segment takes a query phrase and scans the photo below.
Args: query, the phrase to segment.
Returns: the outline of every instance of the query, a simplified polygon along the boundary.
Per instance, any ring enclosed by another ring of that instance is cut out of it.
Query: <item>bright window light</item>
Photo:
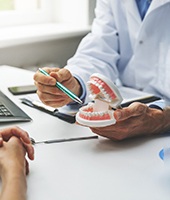
[[[51,12],[53,9],[53,5],[55,0],[0,0],[0,26],[10,26],[23,25],[41,23],[47,23],[52,21],[53,17],[53,13]]]
[[[6,11],[11,11],[22,10],[20,11],[36,10],[40,8],[41,6],[41,0],[0,0],[0,10],[1,12]]]
[[[13,10],[14,10],[14,1],[12,0],[0,0],[0,11]]]
[[[82,25],[88,25],[89,21],[89,2],[95,0],[0,0],[0,27],[24,25],[32,24],[53,23],[72,23]]]

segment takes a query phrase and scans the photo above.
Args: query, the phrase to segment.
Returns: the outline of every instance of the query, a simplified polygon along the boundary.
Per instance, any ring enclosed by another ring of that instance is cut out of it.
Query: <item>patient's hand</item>
[[[27,154],[28,152],[28,156],[32,161],[34,158],[34,149],[32,145],[30,140],[29,135],[27,132],[20,128],[16,126],[12,126],[14,127],[5,128],[0,130],[0,147],[3,146],[3,141],[7,141],[13,136],[14,136],[20,139],[23,145],[26,150]]]

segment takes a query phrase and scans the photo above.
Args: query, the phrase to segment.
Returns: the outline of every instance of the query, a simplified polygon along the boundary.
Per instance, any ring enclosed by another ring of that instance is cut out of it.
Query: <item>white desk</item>
[[[35,145],[35,161],[30,161],[30,173],[28,176],[28,200],[117,200],[170,200],[170,168],[168,172],[158,154],[161,148],[170,144],[170,136],[163,136],[165,137],[145,138],[135,139],[122,142],[113,142],[107,139],[102,138],[95,140],[90,140],[53,144]],[[63,138],[79,136],[93,135],[88,128],[81,127],[73,124],[69,124],[42,112],[22,104],[19,99],[22,96],[14,96],[7,91],[7,87],[14,85],[33,83],[33,73],[25,70],[10,67],[0,66],[0,89],[27,113],[33,120],[32,122],[18,123],[16,124],[28,131],[31,136],[37,140]],[[6,126],[0,124],[1,128]]]

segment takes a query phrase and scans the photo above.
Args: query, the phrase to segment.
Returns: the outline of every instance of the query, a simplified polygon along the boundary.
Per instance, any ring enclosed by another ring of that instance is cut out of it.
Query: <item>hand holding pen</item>
[[[80,89],[80,85],[78,82],[67,69],[63,68],[64,69],[54,68],[45,68],[41,69],[40,67],[39,71],[36,72],[34,76],[35,84],[37,87],[37,93],[41,101],[45,104],[49,106],[56,107],[61,107],[69,103],[74,101],[80,104],[82,104],[82,102],[78,97],[81,91]]]

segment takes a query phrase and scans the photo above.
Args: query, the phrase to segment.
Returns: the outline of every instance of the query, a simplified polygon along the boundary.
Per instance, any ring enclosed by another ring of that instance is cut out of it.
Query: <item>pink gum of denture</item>
[[[116,123],[116,121],[114,117],[114,110],[111,108],[117,108],[121,103],[123,99],[119,91],[113,82],[111,81],[106,77],[100,74],[96,73],[90,77],[90,79],[87,84],[91,93],[90,97],[91,97],[94,102],[94,103],[91,102],[86,106],[81,107],[76,115],[76,120],[79,124],[90,127],[103,127],[111,125]]]

